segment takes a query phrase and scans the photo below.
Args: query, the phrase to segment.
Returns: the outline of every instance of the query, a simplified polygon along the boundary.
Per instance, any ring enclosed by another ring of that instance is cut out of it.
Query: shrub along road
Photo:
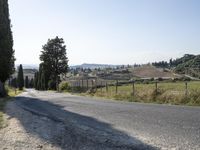
[[[159,148],[164,149],[200,149],[200,108],[196,107],[160,105],[154,104],[145,104],[113,101],[96,99],[52,92],[40,92],[33,90],[29,90],[16,98],[15,104],[25,110],[30,112],[34,115],[45,117],[57,123],[62,124],[65,128],[66,135],[60,138],[70,137],[71,141],[66,139],[61,139],[62,144],[58,144],[61,148],[69,147],[66,142],[71,142],[70,147],[78,149],[122,149],[155,149]],[[24,123],[24,127],[27,131],[31,132],[28,125]],[[34,133],[39,137],[45,140],[44,136],[41,136],[40,133]],[[24,120],[20,120],[22,125],[23,125]],[[79,145],[79,147],[75,146]]]

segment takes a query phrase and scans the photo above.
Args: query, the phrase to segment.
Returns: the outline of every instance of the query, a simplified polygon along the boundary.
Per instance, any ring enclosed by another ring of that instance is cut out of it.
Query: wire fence
[[[144,81],[142,82],[138,80],[129,81],[117,80],[111,80],[93,79],[81,79],[77,80],[72,80],[68,81],[73,91],[73,89],[78,87],[79,88],[87,90],[91,90],[91,89],[96,92],[97,90],[97,92],[117,94],[124,94],[131,93],[132,96],[135,96],[139,90],[145,92],[145,90],[150,89],[157,95],[161,91],[165,90],[166,91],[171,91],[172,94],[176,93],[180,92],[179,93],[183,94],[187,97],[189,94],[190,90],[199,90],[200,92],[200,82],[196,81],[181,81],[177,82],[161,81]]]

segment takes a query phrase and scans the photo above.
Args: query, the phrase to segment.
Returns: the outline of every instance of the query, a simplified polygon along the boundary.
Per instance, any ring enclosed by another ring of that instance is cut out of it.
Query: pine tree
[[[59,75],[64,74],[66,74],[68,70],[68,60],[66,52],[66,47],[64,44],[64,40],[61,38],[56,37],[56,38],[47,40],[49,41],[45,45],[44,44],[42,53],[40,56],[40,60],[42,61],[42,65],[43,65],[42,69],[44,73],[45,79],[45,81],[46,87],[50,80],[51,81],[57,83],[55,84],[53,83],[52,85],[56,85],[51,88],[56,89],[58,86],[60,79]]]
[[[24,81],[23,68],[21,64],[20,65],[18,71],[18,75],[17,79],[19,90],[23,90],[24,85]]]
[[[0,0],[0,96],[5,96],[6,94],[4,85],[6,80],[8,79],[13,72],[14,70],[14,63],[15,59],[14,56],[13,43],[13,39],[12,34],[10,21],[9,17],[9,13],[8,0]]]

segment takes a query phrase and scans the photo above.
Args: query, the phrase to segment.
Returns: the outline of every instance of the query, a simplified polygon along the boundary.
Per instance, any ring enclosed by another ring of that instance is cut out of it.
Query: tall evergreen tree
[[[38,72],[35,72],[34,79],[34,88],[37,89],[38,76]]]
[[[21,64],[20,65],[18,71],[18,77],[17,78],[19,90],[22,90],[24,86],[24,81],[23,68]]]
[[[27,75],[25,78],[25,87],[28,88],[29,88],[29,79]]]
[[[46,90],[45,81],[45,75],[42,71],[41,78],[41,90]]]
[[[29,83],[29,88],[33,88],[34,86],[34,79],[32,77]]]
[[[37,88],[35,89],[40,90],[46,90],[47,88],[46,87],[45,72],[43,64],[41,63],[39,67],[39,72],[37,74]]]
[[[0,96],[4,96],[6,95],[5,88],[4,86],[5,82],[13,72],[14,70],[14,63],[15,59],[14,56],[13,43],[13,39],[12,34],[10,21],[9,17],[9,13],[8,0],[0,0]]]
[[[52,88],[55,89],[56,89],[60,80],[60,79],[59,75],[64,74],[66,74],[68,70],[68,59],[66,53],[66,47],[64,43],[64,40],[61,38],[56,37],[56,38],[47,40],[49,41],[45,45],[44,44],[42,53],[40,56],[40,60],[42,61],[44,73],[45,79],[46,80],[45,84],[47,85],[48,81],[50,80],[56,83],[51,85],[57,85]]]
[[[41,72],[39,70],[37,80],[37,88],[35,89],[40,90],[41,88]]]

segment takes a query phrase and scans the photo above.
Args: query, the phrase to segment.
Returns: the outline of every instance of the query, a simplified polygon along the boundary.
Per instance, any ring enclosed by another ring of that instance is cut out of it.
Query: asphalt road
[[[163,105],[151,104],[146,104],[123,102],[108,100],[103,100],[60,93],[48,92],[40,92],[33,90],[29,90],[16,98],[17,105],[37,115],[45,116],[55,121],[62,122],[68,126],[70,126],[80,134],[85,135],[87,139],[91,140],[98,143],[105,144],[121,149],[154,149],[154,147],[161,149],[182,149],[180,150],[200,149],[200,108],[196,107]]]

